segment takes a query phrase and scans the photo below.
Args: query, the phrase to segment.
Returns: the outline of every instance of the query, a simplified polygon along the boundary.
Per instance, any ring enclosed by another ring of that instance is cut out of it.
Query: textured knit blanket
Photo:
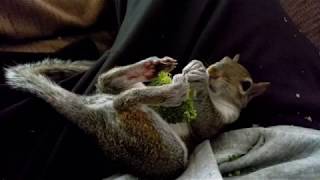
[[[208,179],[217,180],[227,179],[238,180],[268,180],[272,179],[287,180],[311,180],[320,179],[320,131],[292,126],[275,126],[268,128],[262,128],[258,127],[252,128],[242,129],[226,132],[214,139],[204,142],[197,147],[191,156],[187,170],[177,179],[183,180],[198,179],[204,180]],[[118,179],[127,180],[138,179],[130,175],[115,175],[104,180]]]

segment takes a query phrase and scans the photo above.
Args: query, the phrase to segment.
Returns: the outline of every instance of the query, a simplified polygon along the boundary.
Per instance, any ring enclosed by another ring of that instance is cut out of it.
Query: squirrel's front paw
[[[199,69],[194,70],[190,71],[184,75],[188,78],[188,82],[191,84],[205,83],[207,81],[208,77],[207,73],[205,73],[207,72]]]
[[[162,103],[163,106],[172,107],[181,105],[182,102],[186,100],[189,87],[189,84],[187,78],[181,74],[178,74],[173,77],[173,83],[169,85],[168,86],[168,95],[166,101]]]
[[[208,76],[206,72],[206,69],[202,62],[197,60],[192,60],[183,70],[183,74],[187,77],[188,81],[191,85],[195,84],[204,83],[208,78]]]
[[[200,70],[205,72],[206,70],[206,69],[202,62],[198,60],[192,60],[191,62],[184,67],[182,72],[184,73],[182,74],[186,74],[190,72],[191,71],[196,70]]]

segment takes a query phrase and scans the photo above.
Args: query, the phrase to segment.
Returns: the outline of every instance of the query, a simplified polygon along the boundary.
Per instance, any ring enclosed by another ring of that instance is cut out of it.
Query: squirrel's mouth
[[[214,93],[216,92],[216,88],[212,86],[211,82],[209,85],[209,87],[210,91]]]
[[[209,76],[208,85],[209,83],[209,90],[215,93],[216,92],[216,88],[213,86],[215,79]]]

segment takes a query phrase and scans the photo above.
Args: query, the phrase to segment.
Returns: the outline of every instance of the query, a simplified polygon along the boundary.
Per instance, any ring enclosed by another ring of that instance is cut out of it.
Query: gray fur
[[[125,164],[131,171],[144,176],[164,176],[173,175],[184,168],[187,162],[187,150],[183,142],[178,136],[161,117],[145,104],[159,104],[174,105],[179,104],[186,98],[179,93],[188,90],[188,84],[186,80],[183,76],[177,77],[174,83],[166,86],[145,88],[145,87],[129,89],[131,86],[146,80],[143,73],[157,73],[152,71],[159,65],[166,65],[163,67],[175,66],[175,60],[167,58],[153,58],[147,59],[132,65],[114,69],[101,75],[98,81],[105,86],[97,86],[100,92],[105,92],[110,87],[123,90],[120,94],[114,95],[100,93],[90,96],[80,96],[64,89],[43,75],[49,71],[80,72],[87,70],[89,66],[84,64],[86,63],[55,60],[46,60],[37,63],[20,65],[8,68],[5,71],[7,82],[11,87],[33,93],[47,102],[54,107],[57,111],[65,116],[71,121],[90,134],[95,136],[107,156],[115,160],[118,160]],[[134,121],[138,116],[144,116],[140,122]],[[136,75],[137,77],[126,80],[129,75]],[[117,78],[119,78],[125,81],[118,81]]]

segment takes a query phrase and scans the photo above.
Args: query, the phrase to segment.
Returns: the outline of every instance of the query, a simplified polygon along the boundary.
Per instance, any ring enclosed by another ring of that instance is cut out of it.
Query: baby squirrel
[[[188,150],[183,140],[198,142],[213,136],[225,125],[234,122],[238,117],[241,109],[245,107],[252,98],[263,93],[270,83],[253,83],[248,71],[237,62],[238,56],[232,59],[227,57],[207,68],[198,60],[191,61],[183,70],[182,74],[174,75],[172,84],[157,86],[146,86],[141,82],[146,82],[155,77],[160,70],[170,71],[177,66],[177,61],[169,57],[151,57],[130,65],[114,68],[100,75],[96,83],[97,93],[90,95],[78,95],[61,87],[46,76],[62,73],[71,74],[85,71],[90,68],[90,61],[63,61],[55,59],[49,59],[36,63],[13,66],[5,69],[5,75],[7,82],[11,87],[33,93],[44,100],[56,109],[56,110],[89,134],[95,137],[105,153],[109,158],[123,163],[130,173],[144,177],[174,177],[184,170],[188,161]],[[183,123],[175,124],[167,124],[149,105],[157,105],[169,107],[180,105],[186,98],[189,88],[195,89],[194,101],[197,112],[197,119],[190,124]]]

